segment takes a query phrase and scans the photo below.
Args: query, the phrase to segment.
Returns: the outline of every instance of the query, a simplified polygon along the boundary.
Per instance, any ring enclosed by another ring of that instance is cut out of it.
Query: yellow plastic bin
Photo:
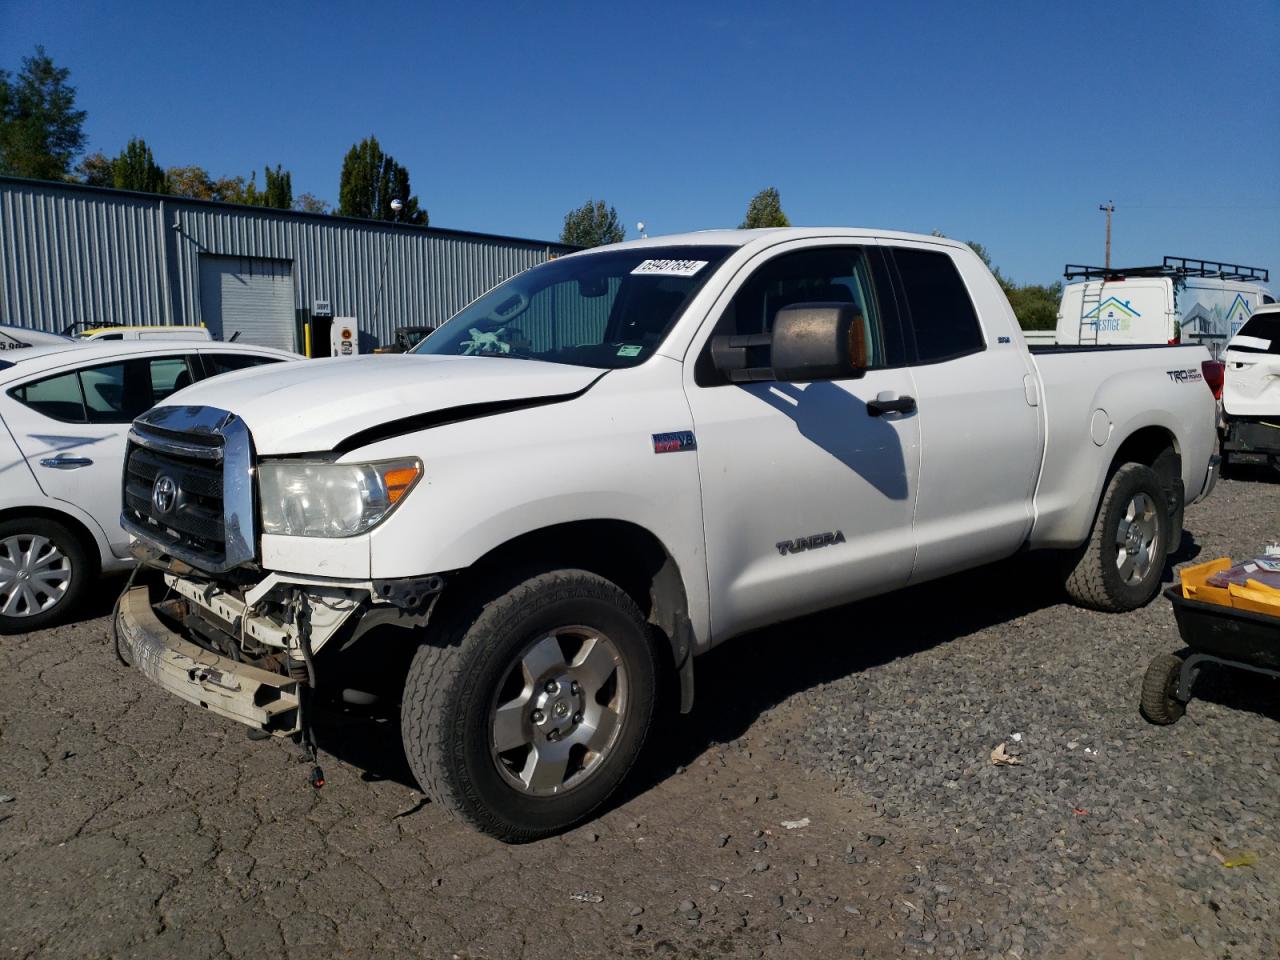
[[[1181,572],[1181,580],[1182,594],[1184,598],[1202,602],[1219,604],[1225,606],[1232,606],[1232,598],[1228,589],[1209,585],[1205,582],[1208,578],[1231,567],[1233,563],[1230,558],[1224,557],[1185,568]]]

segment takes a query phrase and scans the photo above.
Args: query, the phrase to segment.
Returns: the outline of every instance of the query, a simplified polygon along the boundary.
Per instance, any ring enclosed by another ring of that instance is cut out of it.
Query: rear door
[[[920,425],[916,411],[871,413],[867,404],[878,399],[909,398],[914,392],[887,271],[874,240],[861,245],[812,241],[778,246],[759,255],[731,281],[713,309],[714,325],[695,345],[697,361],[686,365],[686,390],[695,430],[677,449],[697,448],[714,634],[720,639],[769,622],[906,585],[915,553],[912,520],[919,469]],[[731,383],[716,371],[709,352],[712,336],[770,333],[779,308],[801,302],[852,303],[863,316],[874,367],[862,377],[801,383],[785,382]]]
[[[128,537],[119,525],[121,480],[127,433],[133,418],[199,377],[193,366],[194,353],[177,351],[155,356],[129,356],[78,367],[47,372],[16,384],[7,391],[15,402],[7,406],[5,420],[45,495],[75,504],[92,515],[100,525],[115,555],[127,555]]]
[[[979,263],[962,261],[965,276],[947,251],[927,244],[893,241],[887,248],[896,267],[898,290],[911,352],[910,369],[921,417],[921,463],[915,514],[916,560],[911,580],[918,582],[1014,554],[1030,532],[1034,491],[1042,453],[1038,382],[1027,352],[1012,334],[1010,309],[992,280],[978,275]],[[992,318],[984,328],[978,311]]]

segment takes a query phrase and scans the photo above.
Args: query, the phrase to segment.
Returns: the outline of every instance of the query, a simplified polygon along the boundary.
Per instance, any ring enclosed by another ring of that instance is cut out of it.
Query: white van
[[[78,335],[78,339],[93,341],[125,341],[158,340],[171,341],[178,340],[210,342],[213,338],[205,326],[176,326],[152,325],[150,326],[110,326],[85,330]]]
[[[1264,284],[1270,280],[1266,269],[1166,256],[1162,265],[1131,268],[1105,268],[1068,265],[1063,276],[1076,282],[1065,285],[1057,317],[1056,343],[1071,345],[1169,344],[1191,342],[1204,344],[1216,358],[1229,340],[1260,305],[1276,301]]]

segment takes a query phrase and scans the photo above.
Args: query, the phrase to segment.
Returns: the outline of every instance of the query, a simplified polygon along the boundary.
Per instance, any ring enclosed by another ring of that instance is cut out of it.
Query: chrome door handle
[[[92,465],[92,459],[85,457],[69,456],[60,454],[55,457],[40,460],[40,466],[63,470],[69,470]]]

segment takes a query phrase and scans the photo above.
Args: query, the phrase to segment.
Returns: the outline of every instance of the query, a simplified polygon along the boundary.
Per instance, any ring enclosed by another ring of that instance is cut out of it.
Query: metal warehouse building
[[[436,325],[499,281],[574,248],[534,240],[137,193],[76,185],[0,177],[0,322],[58,333],[72,324],[204,324],[217,337],[302,351],[308,326],[328,328],[329,318],[355,318],[363,351],[392,340],[396,326]]]

